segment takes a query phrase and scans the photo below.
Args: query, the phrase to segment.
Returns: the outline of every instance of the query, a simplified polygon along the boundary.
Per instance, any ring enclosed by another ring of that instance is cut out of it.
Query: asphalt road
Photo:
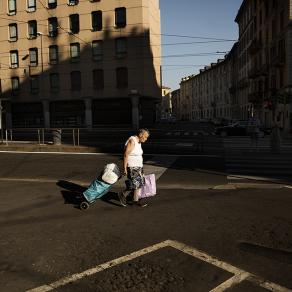
[[[81,192],[108,162],[121,162],[120,157],[107,155],[21,154],[0,153],[1,168],[0,173],[0,291],[26,291],[37,287],[37,291],[212,291],[248,291],[292,291],[292,189],[216,189],[217,186],[227,186],[227,178],[219,172],[223,161],[218,157],[202,157],[146,156],[146,170],[157,174],[158,194],[150,200],[147,208],[120,207],[115,194],[122,187],[122,183],[116,184],[103,200],[99,200],[86,211],[78,210],[76,193]]]

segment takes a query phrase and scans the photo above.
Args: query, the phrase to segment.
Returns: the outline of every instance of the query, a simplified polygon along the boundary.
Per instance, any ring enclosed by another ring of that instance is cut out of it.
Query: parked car
[[[228,119],[222,118],[213,118],[212,120],[211,118],[211,123],[215,126],[226,126],[230,124],[230,121]]]
[[[215,131],[216,134],[222,136],[220,137],[233,136],[245,136],[249,135],[249,128],[248,130],[249,121],[242,120],[227,126],[219,127],[216,128]],[[269,134],[267,129],[262,128],[264,127],[260,127],[259,137],[263,137],[266,135],[264,134]]]

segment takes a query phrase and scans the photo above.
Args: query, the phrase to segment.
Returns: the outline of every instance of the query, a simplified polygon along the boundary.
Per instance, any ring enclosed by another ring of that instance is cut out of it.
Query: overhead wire
[[[204,39],[205,41],[188,42],[180,43],[179,42],[175,43],[171,43],[161,44],[161,46],[184,45],[191,44],[205,43],[228,42],[234,42],[237,40],[225,39],[213,38],[209,37],[193,36],[180,35],[174,34],[161,34],[151,33],[154,35],[158,35],[170,37],[190,38],[195,39]],[[197,56],[201,56],[220,55],[228,53],[226,52],[222,52],[216,51],[218,52],[205,52],[189,54],[181,54],[161,56],[151,56],[151,58],[173,58],[184,57]],[[84,40],[75,34],[72,33],[58,24],[58,28],[59,28],[67,34],[71,35],[77,39],[88,45],[92,44]],[[27,22],[16,19],[15,18],[11,19],[3,17],[0,18],[7,20],[24,24],[27,24]],[[46,11],[50,17],[56,17],[48,11],[49,9],[43,4],[41,0],[38,1]],[[38,20],[38,25],[47,27],[47,24],[39,23],[42,21],[47,21],[47,19],[42,20]],[[161,65],[162,67],[171,66],[178,66],[176,65]],[[11,66],[3,63],[1,64],[11,68]],[[20,66],[17,68],[27,68],[27,66]],[[45,66],[51,68],[53,67],[50,64]],[[83,29],[79,31],[92,30],[90,29]],[[160,46],[160,45],[149,44],[152,46]],[[56,66],[64,65],[68,66],[66,64],[59,64]],[[71,45],[60,45],[64,47]],[[204,65],[193,65],[195,66],[206,66]],[[120,33],[120,31],[111,31],[114,32]],[[106,29],[100,31],[110,31]],[[91,13],[81,14],[82,15],[86,15]],[[187,65],[187,67],[191,67],[192,65]],[[187,68],[185,66],[179,69]],[[126,33],[132,34],[130,31]],[[26,50],[18,50],[21,51],[28,51]],[[79,2],[85,2],[84,0]],[[60,18],[65,18],[65,16],[64,16]],[[91,64],[92,62],[86,62]],[[170,70],[176,70],[174,69],[168,69]],[[67,74],[66,72],[61,74]],[[50,54],[48,53],[42,53],[45,54]],[[68,4],[63,4],[66,5]],[[77,64],[79,63],[74,63]]]

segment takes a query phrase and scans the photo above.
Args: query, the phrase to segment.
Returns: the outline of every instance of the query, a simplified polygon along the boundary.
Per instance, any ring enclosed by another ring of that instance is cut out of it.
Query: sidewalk
[[[48,144],[39,144],[29,143],[17,142],[13,141],[15,142],[9,142],[8,145],[5,143],[2,144],[0,141],[0,151],[5,151],[26,152],[64,152],[85,153],[93,153],[104,152],[102,151],[102,147],[94,146],[75,146],[67,144],[58,145]]]

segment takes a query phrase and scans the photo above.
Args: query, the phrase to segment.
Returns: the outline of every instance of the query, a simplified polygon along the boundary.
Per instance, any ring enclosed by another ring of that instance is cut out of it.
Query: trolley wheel
[[[85,210],[89,208],[89,203],[85,202],[86,201],[82,201],[80,204],[80,206],[79,206],[81,210]]]

